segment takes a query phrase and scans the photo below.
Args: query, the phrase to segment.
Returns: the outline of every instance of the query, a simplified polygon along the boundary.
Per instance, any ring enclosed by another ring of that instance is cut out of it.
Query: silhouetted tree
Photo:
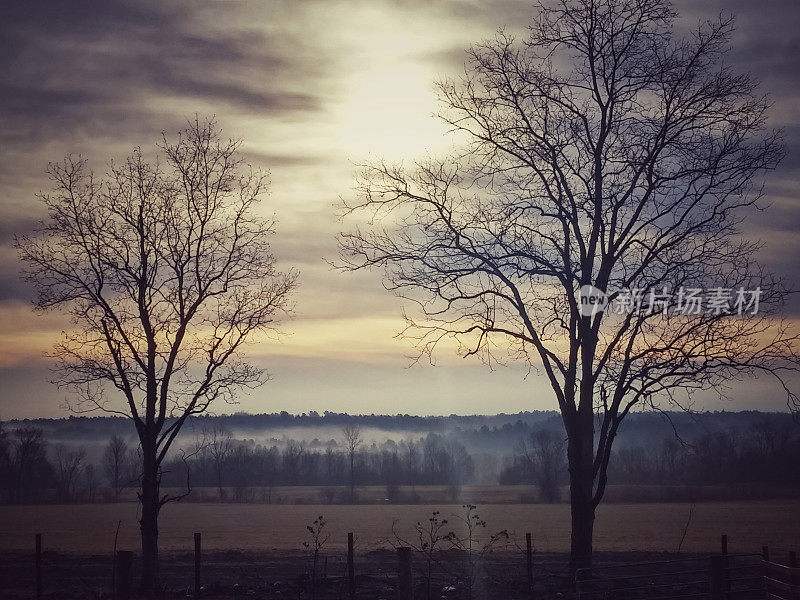
[[[256,475],[255,470],[257,466],[255,454],[249,445],[240,441],[239,443],[233,443],[226,459],[226,468],[233,494],[233,500],[236,502],[247,502],[252,500],[252,487],[256,481]]]
[[[451,502],[459,502],[461,489],[464,484],[472,477],[474,470],[472,458],[467,451],[465,447],[454,439],[449,439],[441,454],[442,460],[442,470],[445,474],[445,479],[447,483]]]
[[[38,289],[37,309],[65,309],[76,324],[52,354],[59,362],[60,383],[77,393],[76,410],[100,410],[126,416],[133,421],[141,446],[140,522],[142,541],[141,588],[149,590],[158,586],[158,517],[161,507],[175,497],[160,491],[161,465],[186,420],[207,410],[214,401],[232,401],[237,388],[256,386],[265,380],[264,370],[243,360],[243,344],[256,333],[274,331],[279,318],[288,312],[297,274],[278,272],[269,244],[275,224],[256,215],[258,203],[266,189],[266,175],[245,166],[238,156],[239,141],[222,139],[215,123],[193,120],[173,143],[164,138],[159,147],[164,159],[148,164],[139,148],[123,164],[110,166],[108,176],[100,181],[89,172],[84,160],[69,158],[49,168],[55,191],[41,196],[50,216],[34,235],[16,238],[16,245],[27,268],[26,276]]]
[[[10,501],[9,495],[12,483],[11,455],[10,450],[9,435],[7,429],[5,428],[2,420],[0,420],[0,496],[5,501]]]
[[[463,353],[490,361],[499,347],[539,367],[552,387],[566,429],[572,519],[571,568],[591,566],[594,514],[604,494],[611,449],[620,425],[632,407],[664,400],[681,404],[697,389],[723,390],[733,376],[766,370],[783,381],[784,368],[797,366],[796,336],[779,316],[785,293],[779,282],[754,262],[759,244],[742,240],[736,225],[762,196],[758,176],[775,167],[783,153],[777,133],[763,133],[768,100],[756,94],[755,80],[722,64],[733,25],[730,18],[704,23],[684,39],[676,39],[673,7],[665,0],[562,0],[541,5],[522,43],[505,33],[471,49],[463,78],[438,84],[443,119],[466,143],[453,160],[424,160],[411,169],[380,162],[365,166],[344,209],[368,218],[363,226],[340,237],[343,269],[377,268],[385,273],[387,288],[419,305],[423,317],[407,317],[422,356],[430,354],[442,339],[456,339]],[[590,285],[621,311],[582,311],[578,291]],[[726,299],[732,309],[738,291],[760,292],[758,311],[753,311],[751,294],[742,315],[723,310]],[[685,295],[696,290],[718,298],[697,313]],[[797,397],[788,391],[789,404],[797,408]]]
[[[342,479],[345,469],[345,464],[344,455],[340,452],[335,450],[335,446],[329,444],[325,451],[324,460],[326,479],[326,483],[332,484]]]
[[[417,500],[416,487],[418,481],[420,466],[420,461],[419,448],[413,439],[408,439],[401,442],[400,446],[404,456],[409,485],[411,486],[412,501]]]
[[[41,499],[48,484],[53,479],[53,469],[47,458],[47,443],[41,428],[31,427],[22,427],[14,430],[11,446],[11,472],[12,478],[11,503],[21,503],[28,502],[34,499]]]
[[[355,502],[356,472],[356,456],[359,449],[363,442],[361,438],[361,428],[357,425],[347,425],[342,430],[345,440],[345,448],[349,459],[350,485],[350,502]]]
[[[228,430],[221,426],[215,424],[204,433],[205,443],[205,450],[208,454],[213,462],[216,476],[216,483],[218,490],[218,496],[220,501],[224,501],[225,497],[223,481],[223,473],[226,467],[226,462],[232,450],[232,434]]]
[[[262,447],[257,453],[259,464],[256,472],[259,474],[258,484],[266,488],[266,502],[272,503],[272,490],[277,478],[279,471],[279,464],[280,460],[279,451],[275,445],[268,449]]]
[[[72,502],[75,490],[83,471],[83,462],[87,456],[84,448],[70,449],[63,445],[59,445],[54,448],[54,458],[56,493],[56,498],[57,502],[66,503]]]
[[[126,442],[121,436],[113,435],[110,439],[108,444],[104,450],[102,461],[103,461],[103,469],[111,487],[114,502],[119,502],[121,492],[128,483],[130,478],[129,468],[129,450]]]
[[[83,477],[85,488],[85,497],[87,502],[94,503],[96,499],[96,494],[98,486],[98,477],[97,477],[94,464],[88,462],[83,469]]]
[[[561,476],[565,471],[565,447],[562,434],[552,429],[543,428],[531,433],[528,440],[521,443],[521,451],[529,471],[539,490],[541,500],[549,503],[558,502],[560,498],[559,487]]]
[[[399,487],[402,480],[402,471],[401,464],[396,447],[391,450],[383,450],[378,455],[378,470],[384,483],[386,490],[386,498],[391,502],[397,502],[399,495]]]

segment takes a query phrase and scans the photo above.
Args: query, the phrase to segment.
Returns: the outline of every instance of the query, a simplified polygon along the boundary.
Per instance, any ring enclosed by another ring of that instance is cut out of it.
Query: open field
[[[800,498],[800,488],[788,485],[682,486],[656,485],[619,485],[612,484],[607,486],[603,500],[604,504],[641,502],[656,503],[759,500]],[[277,486],[273,488],[249,486],[239,499],[245,502],[280,504],[347,504],[350,497],[349,486]],[[390,503],[385,486],[359,486],[357,492],[358,504],[431,504],[438,505],[452,503],[453,489],[445,485],[427,485],[423,486],[398,486],[395,492],[394,501]],[[459,503],[484,504],[529,504],[543,502],[535,485],[468,484],[458,488]],[[197,487],[183,502],[215,503],[220,500],[217,487]],[[237,502],[237,489],[224,488],[225,498]],[[136,490],[127,489],[122,498],[136,502]],[[183,493],[183,488],[161,488],[166,492],[176,495]],[[560,493],[562,500],[569,497],[569,486],[561,486]]]
[[[306,535],[305,526],[320,514],[325,516],[331,536],[328,549],[340,550],[346,545],[346,531],[355,531],[359,553],[388,546],[393,520],[399,520],[397,529],[402,536],[409,536],[414,522],[428,517],[433,510],[439,510],[457,530],[457,520],[450,516],[461,511],[459,506],[391,505],[284,505],[173,503],[163,509],[161,519],[161,547],[168,552],[182,552],[191,550],[193,531],[203,532],[203,547],[212,550],[300,550]],[[117,522],[121,521],[118,548],[137,550],[138,544],[137,503],[118,504],[7,506],[0,509],[0,551],[31,550],[35,532],[43,533],[45,549],[76,554],[105,553],[112,549]],[[765,544],[778,548],[796,547],[800,539],[800,500],[771,500],[765,501],[700,503],[696,505],[683,547],[686,552],[711,552],[719,550],[719,534],[728,533],[731,552],[753,552]],[[614,504],[599,507],[595,532],[596,549],[603,551],[675,551],[687,521],[690,505],[679,503],[662,504]],[[523,539],[526,531],[532,532],[537,552],[561,552],[569,549],[569,508],[566,504],[504,505],[479,505],[478,512],[487,522],[487,533],[507,529]]]

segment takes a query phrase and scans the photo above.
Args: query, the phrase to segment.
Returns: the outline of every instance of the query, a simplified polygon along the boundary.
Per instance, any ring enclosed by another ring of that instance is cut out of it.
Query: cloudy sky
[[[334,217],[337,199],[350,195],[354,163],[372,157],[399,159],[446,151],[451,145],[443,127],[429,115],[436,109],[432,80],[459,73],[466,48],[503,26],[520,27],[533,12],[529,1],[266,0],[259,2],[95,2],[4,2],[0,18],[0,315],[0,418],[62,415],[63,393],[48,383],[48,367],[43,355],[67,324],[57,315],[34,315],[30,309],[31,290],[18,278],[19,264],[11,244],[13,233],[29,231],[43,212],[34,194],[49,187],[44,168],[69,153],[84,155],[101,174],[111,158],[122,159],[136,146],[151,148],[163,129],[174,134],[192,114],[215,115],[225,133],[243,139],[247,160],[271,171],[271,194],[266,204],[280,219],[275,249],[283,265],[296,265],[302,273],[296,316],[282,341],[253,348],[253,355],[272,372],[274,380],[241,400],[241,405],[217,409],[265,412],[321,410],[428,414],[512,412],[555,407],[543,379],[517,365],[493,370],[443,351],[436,366],[409,367],[410,344],[393,336],[402,328],[401,302],[383,292],[379,274],[343,274],[330,269],[325,259],[336,258],[335,233],[343,227]],[[683,24],[715,16],[723,8],[737,14],[738,29],[729,59],[738,68],[755,72],[774,101],[771,125],[784,128],[788,156],[766,186],[772,210],[748,220],[749,233],[770,243],[762,259],[794,285],[798,284],[800,205],[797,192],[800,175],[800,5],[794,0],[683,2],[677,4]],[[730,404],[708,399],[708,409],[785,409],[784,399],[772,382],[743,382]]]

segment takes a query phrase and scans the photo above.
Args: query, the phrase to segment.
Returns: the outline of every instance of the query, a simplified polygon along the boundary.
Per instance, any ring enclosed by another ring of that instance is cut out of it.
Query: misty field
[[[414,522],[426,519],[437,509],[456,531],[461,506],[385,505],[283,505],[174,503],[164,507],[160,521],[161,548],[168,552],[190,551],[193,531],[203,532],[203,546],[210,550],[301,550],[307,533],[304,527],[320,514],[325,516],[331,536],[327,548],[340,551],[346,544],[346,532],[353,531],[356,535],[358,552],[365,552],[389,546],[394,521],[400,537],[410,536]],[[112,549],[117,525],[121,520],[118,548],[136,550],[139,544],[136,502],[116,504],[9,506],[0,511],[0,551],[31,550],[35,532],[42,532],[46,549],[79,554],[106,553]],[[718,550],[720,533],[727,533],[732,552],[754,552],[764,544],[779,548],[794,546],[800,538],[800,500],[772,500],[766,501],[700,503],[695,506],[682,548],[689,552],[709,552]],[[689,516],[690,505],[681,503],[663,504],[616,504],[599,507],[595,533],[596,549],[608,551],[676,551]],[[503,505],[478,506],[478,513],[487,523],[486,534],[505,529],[524,542],[524,532],[531,531],[538,552],[561,552],[569,549],[569,508],[567,504]]]

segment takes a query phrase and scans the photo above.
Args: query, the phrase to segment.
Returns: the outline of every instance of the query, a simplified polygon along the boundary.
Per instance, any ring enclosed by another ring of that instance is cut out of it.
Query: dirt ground
[[[193,532],[202,532],[204,598],[302,599],[327,600],[346,598],[345,557],[348,530],[355,533],[357,597],[367,599],[396,598],[397,558],[393,548],[402,540],[407,545],[419,545],[413,526],[418,521],[425,523],[435,510],[460,537],[464,535],[461,506],[192,504],[169,504],[161,514],[162,581],[164,588],[161,598],[191,598],[194,587]],[[114,539],[119,524],[118,549],[138,552],[137,507],[136,503],[84,505],[8,506],[0,508],[0,598],[14,600],[34,597],[34,536],[41,531],[43,538],[44,599],[61,600],[110,598]],[[681,557],[720,552],[720,534],[727,534],[730,553],[758,553],[764,543],[779,552],[797,548],[800,541],[800,500],[698,503],[691,512],[689,504],[619,504],[600,507],[595,530],[596,563],[614,564],[675,558],[680,543]],[[497,550],[474,561],[472,572],[462,554],[453,551],[437,555],[432,568],[430,597],[439,600],[528,598],[524,552],[526,531],[533,534],[536,599],[572,598],[575,583],[565,576],[569,538],[569,509],[568,505],[483,505],[475,510],[487,524],[477,537],[478,547],[493,533],[506,528],[510,536]],[[311,555],[302,545],[310,539],[306,526],[319,516],[324,516],[326,541],[315,572]],[[416,599],[428,600],[426,565],[423,554],[415,553]],[[133,569],[135,578],[139,562],[135,556]]]
[[[193,548],[193,532],[202,532],[203,547],[212,550],[279,551],[301,550],[307,535],[305,527],[321,514],[325,517],[330,538],[327,547],[332,550],[346,549],[347,532],[355,532],[357,551],[362,553],[389,547],[394,522],[401,537],[412,536],[414,523],[426,519],[435,510],[451,521],[450,526],[458,531],[461,506],[387,505],[288,505],[171,503],[163,509],[160,520],[160,545],[165,552],[187,552]],[[595,531],[595,545],[598,550],[618,552],[639,551],[677,551],[685,528],[686,535],[681,548],[684,552],[715,552],[719,547],[721,533],[727,534],[731,552],[747,552],[759,550],[763,544],[787,548],[800,541],[800,499],[786,500],[696,503],[689,521],[690,505],[678,503],[602,505],[598,510]],[[63,553],[96,554],[111,552],[119,524],[118,548],[136,551],[139,545],[137,503],[114,504],[21,506],[0,507],[0,551],[27,551],[33,548],[35,533],[43,533],[43,548]],[[567,504],[478,505],[477,512],[487,523],[485,534],[505,529],[523,540],[526,532],[531,532],[538,552],[566,552],[569,547],[570,516]]]
[[[201,597],[209,600],[236,599],[270,600],[286,599],[343,600],[347,597],[346,558],[343,553],[327,552],[320,558],[316,576],[312,579],[312,557],[306,552],[281,552],[213,551],[205,554],[203,560]],[[415,598],[423,600],[529,600],[525,556],[522,552],[507,551],[495,554],[479,562],[477,575],[468,586],[463,555],[440,555],[433,566],[429,589],[425,559],[417,553],[414,559],[414,578]],[[43,598],[50,600],[104,600],[112,598],[112,563],[110,555],[78,555],[47,551],[43,557]],[[394,550],[379,550],[355,556],[356,597],[360,600],[394,600],[397,596],[397,559]],[[567,555],[559,553],[536,553],[534,557],[534,594],[538,600],[575,598],[575,585],[567,575]],[[35,586],[33,556],[29,553],[6,552],[0,555],[1,597],[5,600],[33,599]],[[169,554],[161,557],[162,592],[157,595],[139,595],[134,591],[132,598],[184,599],[194,596],[194,566],[192,554]],[[658,561],[671,557],[662,553],[617,553],[601,552],[596,555],[596,565],[613,565],[644,561]],[[139,564],[134,561],[134,587]]]

